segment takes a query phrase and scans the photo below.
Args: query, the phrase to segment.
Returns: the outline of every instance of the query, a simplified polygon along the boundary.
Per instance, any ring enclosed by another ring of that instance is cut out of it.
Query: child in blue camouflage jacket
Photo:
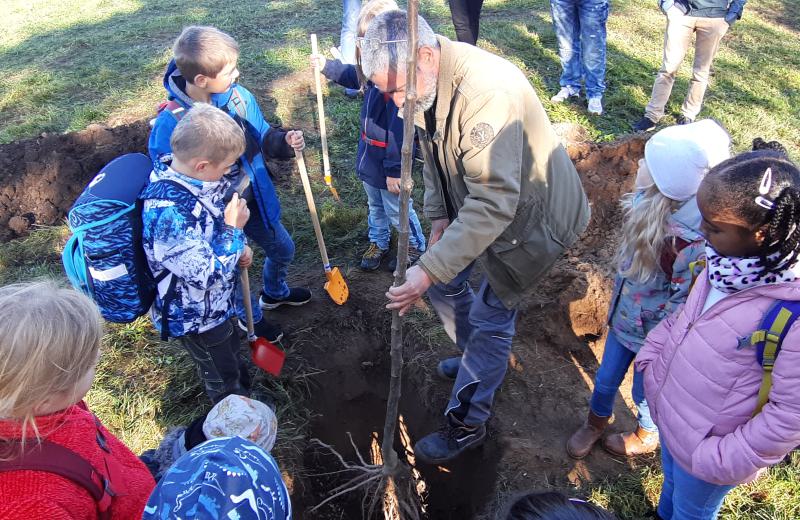
[[[143,245],[149,266],[158,283],[157,297],[151,310],[151,319],[162,334],[176,338],[188,351],[195,362],[209,398],[215,403],[230,394],[249,395],[250,381],[247,365],[240,355],[240,338],[230,318],[235,315],[233,301],[240,267],[248,267],[252,261],[252,251],[246,244],[243,228],[249,217],[246,201],[234,193],[230,202],[225,205],[224,196],[230,184],[225,175],[243,152],[245,144],[243,131],[233,119],[219,109],[207,104],[197,103],[179,122],[171,136],[172,163],[164,169],[155,169],[143,194]]]

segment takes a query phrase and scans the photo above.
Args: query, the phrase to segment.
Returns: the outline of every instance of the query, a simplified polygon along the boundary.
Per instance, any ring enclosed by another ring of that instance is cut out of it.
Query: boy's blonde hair
[[[200,74],[214,79],[228,64],[237,62],[239,55],[239,47],[234,38],[214,27],[206,26],[190,26],[183,29],[173,45],[173,52],[177,67],[186,81],[193,83],[196,76]]]
[[[0,418],[20,421],[23,440],[29,427],[37,433],[34,411],[48,397],[61,393],[67,394],[75,390],[78,384],[97,363],[103,332],[103,321],[95,304],[86,296],[74,290],[63,288],[53,281],[42,281],[31,283],[21,283],[0,287]]]
[[[664,247],[671,247],[667,243],[669,218],[682,203],[666,197],[654,184],[644,190],[626,194],[621,201],[625,218],[622,230],[622,243],[616,258],[619,273],[625,277],[641,283],[652,280],[661,270],[659,261]]]
[[[232,156],[238,157],[245,152],[245,138],[243,130],[230,115],[211,105],[204,103],[195,103],[177,125],[172,134],[170,140],[173,155],[181,161],[187,161],[200,158],[207,160],[215,164],[219,164]]]

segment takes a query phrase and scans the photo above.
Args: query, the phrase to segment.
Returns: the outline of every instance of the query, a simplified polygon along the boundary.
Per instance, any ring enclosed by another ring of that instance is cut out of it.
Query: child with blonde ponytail
[[[6,520],[42,518],[119,519],[140,518],[154,482],[148,470],[126,446],[103,427],[82,401],[93,382],[103,334],[102,319],[93,302],[79,292],[59,287],[54,281],[0,286],[0,498],[0,518]],[[68,478],[58,471],[66,466],[74,475]],[[93,484],[103,497],[93,497],[89,490]],[[90,476],[88,484],[79,484],[80,476]]]
[[[703,254],[705,242],[699,230],[701,220],[695,197],[698,186],[708,170],[729,156],[730,139],[725,130],[712,120],[666,128],[654,135],[646,145],[644,159],[640,160],[634,191],[623,197],[622,204],[625,210],[622,243],[617,255],[618,271],[609,311],[609,329],[602,360],[597,372],[587,419],[567,441],[567,454],[578,459],[585,457],[603,434],[611,418],[616,394],[626,373],[650,330],[686,299],[692,280],[690,265]],[[650,416],[648,405],[644,397],[642,373],[634,371],[632,397],[638,411],[636,431],[609,435],[603,442],[604,448],[613,454],[625,457],[654,451],[658,445],[657,429]]]

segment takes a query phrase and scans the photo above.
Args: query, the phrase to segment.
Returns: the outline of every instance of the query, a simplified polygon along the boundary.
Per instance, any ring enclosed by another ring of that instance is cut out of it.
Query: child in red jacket
[[[101,317],[93,302],[80,293],[59,287],[53,281],[11,285],[0,288],[0,498],[0,518],[7,520],[40,518],[55,519],[140,519],[154,481],[148,470],[126,446],[102,426],[82,401],[93,381],[103,333]],[[88,475],[101,496],[96,499],[90,493],[88,484],[79,484],[79,478],[61,476],[58,470],[13,469],[14,463],[25,469],[37,455],[53,466],[64,466],[63,459],[76,473]]]

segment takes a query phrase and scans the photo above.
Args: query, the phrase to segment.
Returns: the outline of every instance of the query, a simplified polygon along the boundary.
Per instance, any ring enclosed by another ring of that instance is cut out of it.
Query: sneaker
[[[407,267],[412,265],[420,258],[421,254],[417,248],[413,247],[409,247],[408,256],[408,260]],[[397,257],[392,255],[387,266],[390,271],[394,272],[397,266]]]
[[[588,100],[588,106],[587,108],[589,113],[595,115],[602,115],[603,111],[602,102],[602,96],[597,96],[595,97],[590,97]]]
[[[372,242],[366,252],[362,256],[360,267],[361,269],[367,271],[374,271],[379,268],[383,259],[388,254],[388,249],[381,249],[376,243]]]
[[[280,342],[283,338],[284,334],[281,327],[276,323],[274,323],[264,318],[263,318],[258,322],[254,324],[254,332],[257,337],[261,337],[272,343]],[[238,319],[238,325],[241,330],[247,332],[247,325],[243,320]]]
[[[437,375],[442,379],[449,381],[455,380],[461,365],[461,356],[457,357],[453,357],[445,359],[439,362],[436,368]]]
[[[580,97],[580,89],[575,87],[567,86],[566,87],[562,87],[558,93],[551,97],[551,101],[554,103],[561,103],[571,97]]]
[[[652,120],[645,116],[638,121],[632,125],[632,129],[636,132],[647,132],[653,130],[656,126],[656,122],[652,121]]]
[[[454,459],[466,450],[475,448],[483,444],[486,436],[485,424],[469,427],[449,415],[445,425],[437,431],[422,438],[414,445],[414,453],[417,459],[427,464],[440,464],[448,462]]]
[[[683,125],[690,124],[694,122],[694,119],[686,116],[682,114],[679,114],[676,118],[676,123],[679,125]]]
[[[276,299],[269,297],[262,293],[259,302],[262,309],[267,310],[272,310],[282,305],[299,306],[304,304],[310,301],[312,294],[309,289],[296,287],[294,288],[290,288],[289,293],[287,296],[281,299]]]

